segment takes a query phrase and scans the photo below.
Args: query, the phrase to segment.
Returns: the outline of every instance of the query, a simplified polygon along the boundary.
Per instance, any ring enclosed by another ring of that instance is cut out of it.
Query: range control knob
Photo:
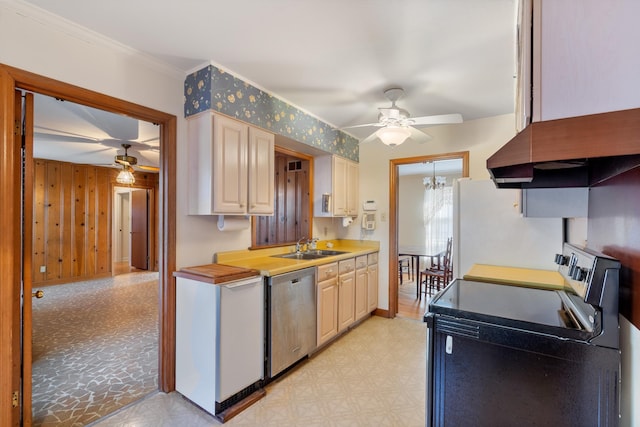
[[[572,279],[576,280],[577,281],[583,281],[586,276],[587,269],[576,267],[572,273],[571,274]]]
[[[555,257],[555,263],[559,265],[567,265],[568,263],[568,257],[565,256],[561,254],[556,254]]]

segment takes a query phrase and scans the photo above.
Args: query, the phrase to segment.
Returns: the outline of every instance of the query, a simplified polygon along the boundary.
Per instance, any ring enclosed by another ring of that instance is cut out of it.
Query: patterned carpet
[[[299,426],[356,426],[421,427],[425,425],[426,337],[426,326],[422,322],[408,319],[372,317],[282,378],[268,386],[266,396],[225,424],[225,426],[271,426],[276,427]],[[169,394],[157,393],[97,422],[94,427],[134,426],[139,427],[174,426],[204,427],[221,425],[217,420],[174,392]]]
[[[44,299],[33,301],[33,426],[83,426],[157,390],[158,338],[158,272],[124,274],[111,278],[46,287]]]

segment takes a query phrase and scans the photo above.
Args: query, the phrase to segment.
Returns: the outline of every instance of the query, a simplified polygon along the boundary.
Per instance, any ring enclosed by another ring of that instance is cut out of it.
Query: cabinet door
[[[355,287],[355,320],[358,320],[364,317],[368,312],[368,299],[367,295],[368,287],[368,275],[367,268],[365,267],[363,268],[359,268],[356,270]]]
[[[338,303],[338,331],[342,331],[352,324],[355,320],[355,271],[340,275],[338,284],[339,288]]]
[[[272,215],[274,211],[274,135],[268,132],[253,127],[249,127],[248,163],[248,214]]]
[[[640,107],[640,100],[637,82],[640,59],[638,52],[638,41],[640,37],[640,27],[637,23],[637,18],[640,14],[640,2],[632,0],[611,2],[603,1],[580,2],[580,10],[577,14],[575,0],[534,0],[533,23],[533,121],[543,121]]]
[[[343,216],[347,215],[347,160],[337,156],[333,156],[333,168],[332,172],[333,176],[333,214],[336,216]]]
[[[338,329],[338,291],[337,278],[332,278],[318,283],[317,292],[317,313],[318,318],[317,335],[318,346],[322,344],[337,335]]]
[[[370,264],[367,269],[368,273],[367,284],[368,292],[367,290],[368,310],[366,310],[370,313],[376,310],[378,306],[378,263],[374,264]],[[374,255],[377,257],[377,254]]]
[[[346,185],[347,195],[346,207],[347,215],[358,215],[359,191],[359,166],[356,162],[347,161],[347,179],[345,185]]]
[[[214,176],[214,212],[225,214],[243,214],[247,212],[247,171],[248,127],[240,122],[220,116],[214,116],[214,167],[212,172]]]

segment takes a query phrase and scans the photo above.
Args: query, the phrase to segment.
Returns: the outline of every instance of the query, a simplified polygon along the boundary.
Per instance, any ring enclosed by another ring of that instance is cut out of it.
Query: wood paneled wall
[[[113,189],[118,170],[111,168],[75,164],[50,160],[35,159],[34,164],[34,201],[32,270],[33,284],[38,285],[56,284],[109,276],[112,274],[112,207]],[[136,174],[136,185],[158,187],[158,174]]]
[[[254,217],[256,237],[255,241],[257,245],[273,245],[294,242],[303,237],[308,237],[310,211],[309,213],[310,192],[309,187],[310,180],[309,171],[309,161],[293,157],[280,153],[276,153],[275,160],[275,215]],[[290,162],[296,165],[295,170],[289,167]]]
[[[620,275],[620,313],[638,328],[640,328],[640,168],[636,168],[608,180],[590,189],[587,238],[589,246],[620,260],[622,265]]]

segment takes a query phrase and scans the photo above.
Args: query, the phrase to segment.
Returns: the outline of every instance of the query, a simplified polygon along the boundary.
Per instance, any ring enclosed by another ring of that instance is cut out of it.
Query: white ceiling
[[[382,93],[387,87],[402,86],[406,95],[397,104],[414,116],[459,113],[469,120],[514,112],[515,0],[235,0],[231,1],[189,0],[159,2],[148,0],[113,0],[100,2],[83,0],[28,0],[32,4],[64,18],[72,25],[82,26],[161,60],[187,74],[210,62],[339,128],[377,121],[377,108],[391,105]],[[348,129],[353,136],[361,139],[373,132],[375,128]]]
[[[127,144],[131,146],[126,154],[136,157],[138,165],[133,167],[140,170],[140,166],[159,167],[159,128],[154,124],[119,115],[42,95],[36,94],[34,98],[34,157],[83,164],[91,164],[121,168],[114,160],[116,155],[122,155],[126,152],[121,144]]]

